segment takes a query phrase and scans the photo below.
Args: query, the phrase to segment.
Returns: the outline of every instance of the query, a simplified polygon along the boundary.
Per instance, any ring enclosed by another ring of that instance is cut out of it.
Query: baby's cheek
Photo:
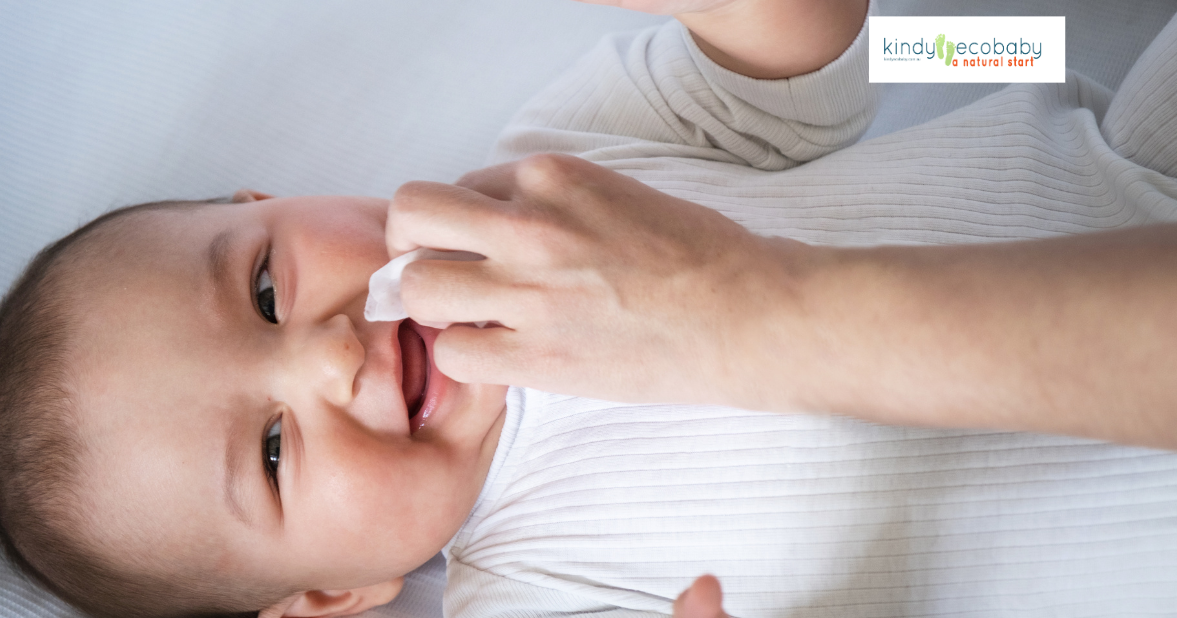
[[[445,484],[427,471],[429,467],[422,454],[411,447],[402,449],[373,448],[357,452],[351,476],[337,483],[336,490],[335,527],[338,547],[346,546],[352,557],[383,561],[395,556],[398,562],[397,567],[410,570],[434,555],[455,532],[446,521],[450,507]]]
[[[365,483],[359,482],[359,478],[341,471],[319,492],[309,499],[305,507],[306,518],[300,516],[299,542],[308,552],[307,558],[312,564],[331,565],[342,568],[350,564],[362,563],[373,552],[374,532],[378,531],[378,520],[367,496],[378,493],[371,488],[365,489]]]

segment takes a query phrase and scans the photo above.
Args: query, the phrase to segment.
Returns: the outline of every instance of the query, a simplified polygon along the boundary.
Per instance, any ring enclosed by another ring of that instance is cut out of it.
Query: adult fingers
[[[502,284],[494,267],[487,261],[461,262],[437,260],[421,260],[406,266],[401,281],[402,300],[406,311],[416,322],[429,324],[494,321],[504,324],[512,323],[515,316],[511,309],[515,305],[509,298],[510,288]]]
[[[446,184],[421,181],[414,181],[402,185],[391,200],[386,228],[386,243],[391,253],[401,253],[420,247],[440,249],[472,251],[489,257],[497,252],[496,248],[512,241],[514,234],[513,226],[503,203],[473,190]]]
[[[520,344],[519,334],[507,327],[478,328],[457,323],[441,332],[434,344],[434,361],[442,373],[454,380],[465,383],[500,384],[518,385],[511,370],[519,371],[528,360]]]

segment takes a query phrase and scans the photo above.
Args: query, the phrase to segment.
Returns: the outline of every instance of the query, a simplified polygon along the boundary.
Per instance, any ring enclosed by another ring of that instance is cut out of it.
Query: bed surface
[[[450,181],[481,165],[498,131],[519,106],[606,33],[653,25],[664,19],[562,0],[298,1],[173,0],[166,3],[0,0],[0,279],[6,289],[36,250],[110,208],[144,201],[225,196],[244,186],[275,194],[357,194],[388,197],[407,179]],[[882,15],[1067,15],[1067,66],[1115,89],[1137,57],[1177,9],[1177,1],[1065,2],[1000,0],[992,2],[881,0]],[[925,121],[1003,87],[998,84],[883,85],[881,108],[867,138]],[[413,574],[399,599],[366,615],[405,618],[440,618],[445,564],[437,557]],[[0,617],[76,615],[0,564]]]

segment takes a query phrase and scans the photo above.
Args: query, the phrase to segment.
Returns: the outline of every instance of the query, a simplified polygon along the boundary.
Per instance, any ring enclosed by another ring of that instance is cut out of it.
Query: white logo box
[[[874,83],[1060,83],[1065,81],[1065,17],[983,16],[972,17],[962,16],[871,16],[869,24],[869,82]]]

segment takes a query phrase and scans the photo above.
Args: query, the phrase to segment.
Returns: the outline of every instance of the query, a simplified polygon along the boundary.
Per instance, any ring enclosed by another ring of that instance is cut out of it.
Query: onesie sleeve
[[[607,37],[565,75],[530,101],[515,117],[501,135],[492,154],[490,163],[501,163],[544,152],[568,153],[601,163],[657,157],[680,157],[740,164],[767,171],[785,170],[856,142],[875,116],[876,96],[868,81],[866,23],[844,54],[817,71],[787,79],[763,80],[740,75],[715,64],[700,50],[687,28],[675,20],[657,28]]]

